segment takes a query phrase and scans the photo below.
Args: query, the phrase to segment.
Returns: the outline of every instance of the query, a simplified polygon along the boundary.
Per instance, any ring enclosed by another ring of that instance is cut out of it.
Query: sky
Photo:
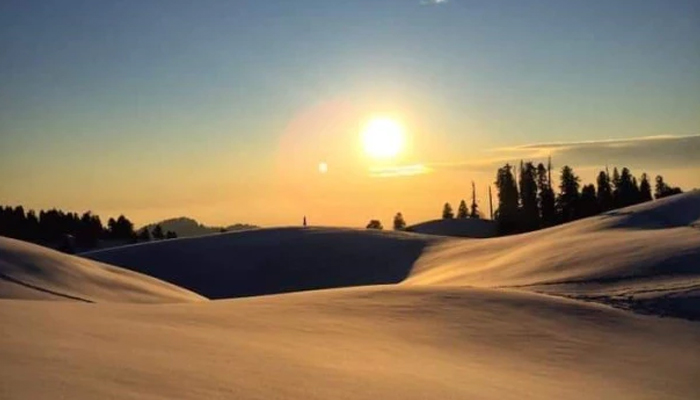
[[[634,174],[663,174],[669,183],[688,189],[700,186],[700,4],[694,0],[557,1],[553,0],[363,0],[147,1],[5,0],[0,5],[0,204],[96,212],[104,218],[124,214],[139,225],[171,217],[189,216],[211,225],[250,223],[266,226],[299,224],[305,214],[316,225],[364,226],[371,217],[388,223],[398,210],[411,223],[439,217],[443,203],[468,199],[475,180],[482,211],[488,208],[485,195],[498,167],[521,159],[539,161],[552,157],[555,168],[569,163],[586,183],[604,166],[629,166]],[[404,128],[407,145],[395,159],[377,161],[363,152],[359,137],[363,126],[374,117],[391,118]],[[326,173],[319,173],[320,162],[329,166]]]

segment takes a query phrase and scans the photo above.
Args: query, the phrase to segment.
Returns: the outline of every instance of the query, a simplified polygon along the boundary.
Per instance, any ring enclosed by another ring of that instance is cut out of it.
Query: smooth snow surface
[[[598,305],[533,294],[503,290],[384,286],[332,290],[191,304],[154,306],[103,304],[96,305],[47,302],[0,302],[0,319],[4,324],[0,342],[0,399],[64,398],[69,399],[374,399],[654,399],[694,399],[700,395],[697,373],[700,360],[700,325],[686,321],[642,316]]]
[[[497,236],[498,232],[495,221],[483,219],[470,219],[441,219],[429,221],[410,226],[406,230],[412,232],[423,234],[447,236],[471,238],[489,238]]]
[[[0,299],[70,300],[74,301],[95,302],[107,301],[116,302],[142,302],[151,303],[201,301],[205,299],[194,293],[151,277],[101,263],[69,255],[36,245],[0,236]]]
[[[403,233],[307,228],[271,229],[153,243],[90,253],[90,258],[118,261],[134,270],[148,272],[214,297],[240,296],[316,288],[381,283],[386,285],[342,288],[183,304],[153,304],[50,302],[0,299],[0,398],[253,399],[700,399],[700,322],[687,320],[697,318],[700,256],[700,192],[694,192],[525,235],[490,239],[459,239]],[[23,267],[32,283],[66,291],[64,280],[82,283],[69,294],[92,283],[87,279],[55,279],[54,252],[20,251],[16,241],[3,241],[2,260],[42,266],[34,269]],[[595,301],[643,312],[653,316],[613,308]],[[686,318],[659,318],[658,313]]]
[[[700,231],[696,223],[700,215],[700,190],[616,211],[552,228],[526,234],[481,241],[454,240],[433,246],[418,260],[405,284],[410,285],[436,285],[498,287],[517,287],[587,300],[598,301],[643,312],[694,319],[700,319]]]
[[[303,290],[400,282],[407,277],[414,263],[426,245],[435,242],[437,238],[398,232],[329,228],[273,228],[220,234],[202,237],[178,239],[96,251],[83,255],[89,258],[138,271],[189,289],[213,299],[277,293]]]

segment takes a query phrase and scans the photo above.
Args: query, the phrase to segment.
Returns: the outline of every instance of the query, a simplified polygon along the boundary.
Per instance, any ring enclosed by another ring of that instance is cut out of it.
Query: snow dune
[[[502,290],[387,286],[328,290],[193,304],[145,306],[112,304],[86,305],[72,303],[38,302],[0,303],[0,318],[5,323],[0,338],[1,375],[0,398],[41,398],[199,399],[210,398],[261,399],[579,399],[690,399],[700,395],[697,368],[700,363],[700,326],[687,321],[646,317],[597,305],[527,293]]]
[[[416,263],[409,278],[403,284],[497,287],[515,287],[606,303],[643,312],[695,319],[700,319],[700,232],[697,228],[697,221],[700,216],[700,190],[620,210],[553,228],[526,234],[481,241],[452,240],[437,244],[426,251]]]
[[[427,245],[440,239],[434,237],[395,232],[333,228],[272,228],[219,234],[101,250],[84,254],[88,258],[123,267],[158,278],[189,289],[213,299],[269,294],[315,289],[376,284],[398,283],[407,277],[415,261]]]
[[[90,302],[108,301],[150,303],[200,301],[205,299],[194,293],[151,277],[108,265],[65,254],[40,246],[8,238],[0,237],[0,299],[68,300]]]
[[[115,263],[175,283],[209,297],[219,298],[347,286],[351,287],[212,301],[146,305],[106,301],[95,304],[17,300],[37,296],[58,297],[30,286],[96,301],[128,298],[134,287],[173,289],[163,282],[85,259],[68,256],[7,239],[0,240],[2,273],[28,285],[16,285],[11,279],[0,282],[0,293],[12,299],[0,299],[0,399],[48,398],[193,399],[212,398],[261,399],[681,399],[700,398],[700,322],[644,315],[585,300],[592,300],[644,312],[696,319],[700,256],[700,192],[694,192],[529,234],[494,239],[461,239],[413,234],[324,228],[278,228],[166,241],[93,252],[88,257]],[[31,294],[8,295],[11,284]],[[201,299],[182,289],[184,301]]]
[[[447,236],[471,238],[489,238],[497,236],[498,232],[496,223],[492,220],[480,219],[473,219],[441,219],[429,221],[410,226],[406,230],[412,232],[423,234]]]

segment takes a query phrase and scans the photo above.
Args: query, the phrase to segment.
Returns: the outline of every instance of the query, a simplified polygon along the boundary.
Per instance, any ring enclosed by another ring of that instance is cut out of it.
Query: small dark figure
[[[307,225],[307,220],[305,215],[303,218],[303,226],[306,227]]]

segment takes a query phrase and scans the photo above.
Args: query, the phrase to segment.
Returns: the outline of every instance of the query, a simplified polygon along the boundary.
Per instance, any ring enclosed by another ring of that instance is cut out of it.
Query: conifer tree
[[[394,230],[404,230],[406,227],[406,223],[403,217],[401,212],[398,212],[395,216],[394,218],[393,225]]]
[[[599,209],[603,212],[611,210],[614,208],[614,202],[610,178],[607,171],[600,171],[597,178],[597,189],[596,196]]]
[[[476,199],[476,193],[475,184],[472,180],[472,198],[471,207],[470,215],[469,213],[470,218],[478,219],[482,216],[481,215],[479,211]]]
[[[526,231],[537,229],[539,226],[539,211],[537,195],[538,194],[537,181],[537,170],[531,162],[523,163],[521,162],[519,183],[520,191],[519,189],[520,198],[522,229]]]
[[[368,229],[383,230],[383,226],[379,220],[373,219],[374,220],[370,220],[370,221],[366,227]]]
[[[137,240],[140,242],[147,242],[151,240],[151,235],[149,230],[148,227],[144,227],[138,232],[137,236]]]
[[[612,185],[613,204],[613,208],[619,208],[621,203],[621,197],[620,193],[621,185],[621,179],[620,174],[617,168],[618,167],[614,167],[611,181]]]
[[[596,195],[596,187],[592,184],[587,184],[589,185],[584,185],[582,189],[577,211],[579,217],[583,218],[595,215],[597,215],[600,211]]]
[[[682,193],[681,189],[677,187],[672,187],[665,183],[663,177],[659,175],[656,177],[655,190],[655,198],[658,199],[670,196],[676,194]]]
[[[616,186],[618,195],[618,199],[617,206],[621,208],[634,204],[637,196],[638,189],[636,189],[633,179],[633,177],[629,169],[625,167],[623,167],[620,173]]]
[[[647,174],[643,173],[641,176],[641,180],[639,185],[640,199],[641,202],[645,202],[653,200],[650,183]]]
[[[457,217],[459,219],[463,219],[468,218],[469,214],[467,206],[465,202],[465,200],[461,200],[458,208]]]
[[[444,208],[443,206],[442,217],[444,219],[453,219],[454,217],[453,209],[449,203],[445,203]]]
[[[502,234],[514,233],[518,231],[518,215],[519,211],[518,206],[518,191],[515,178],[513,175],[512,168],[508,163],[503,167],[499,168],[497,175],[496,186],[498,190],[498,209],[496,213],[496,220]]]
[[[537,167],[537,178],[538,200],[538,204],[540,220],[540,227],[548,227],[554,225],[556,221],[555,198],[549,178],[550,174],[547,168],[541,163]]]
[[[564,166],[561,171],[560,186],[560,192],[557,198],[557,207],[560,219],[563,222],[567,222],[572,221],[578,218],[577,208],[580,195],[579,192],[579,177],[574,174],[573,169],[568,166]]]
[[[161,224],[157,224],[153,229],[152,234],[153,239],[156,240],[161,240],[165,238],[165,236],[161,226],[159,225]]]

